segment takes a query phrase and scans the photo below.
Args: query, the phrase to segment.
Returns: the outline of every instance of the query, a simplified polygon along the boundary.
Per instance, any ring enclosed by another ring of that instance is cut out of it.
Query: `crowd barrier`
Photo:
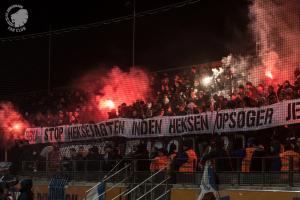
[[[257,161],[255,170],[251,169],[252,167],[250,163],[245,163],[250,165],[249,172],[242,171],[243,165],[246,165],[242,158],[230,158],[220,158],[212,160],[215,166],[216,171],[220,184],[227,185],[249,185],[276,186],[280,185],[285,186],[300,186],[300,171],[293,168],[295,164],[292,157],[288,157],[288,170],[284,171],[276,170],[278,171],[271,170],[270,167],[273,157],[267,157],[253,158]],[[69,161],[72,167],[68,169],[65,168],[66,162],[62,162],[54,168],[51,166],[51,162],[40,161],[23,161],[21,170],[17,173],[21,176],[29,176],[33,178],[50,180],[53,175],[59,171],[67,175],[72,181],[99,181],[110,171],[105,165],[109,164],[111,168],[120,160],[85,160],[81,161]],[[193,172],[180,172],[170,169],[164,173],[168,173],[175,178],[173,178],[173,183],[180,184],[184,184],[199,185],[202,177],[203,169],[200,162],[195,163]],[[129,182],[137,183],[150,175],[154,172],[147,169],[141,170],[141,165],[149,165],[154,160],[133,160],[129,159],[127,160],[123,160],[116,170],[128,163],[132,164],[131,169],[133,177],[127,180]],[[217,165],[218,161],[222,161],[222,163],[228,163],[229,168],[221,170]],[[122,174],[113,179],[112,182],[117,182],[125,178]],[[90,163],[93,163],[94,168],[96,163],[96,169],[91,169]],[[77,167],[79,163],[80,168]]]

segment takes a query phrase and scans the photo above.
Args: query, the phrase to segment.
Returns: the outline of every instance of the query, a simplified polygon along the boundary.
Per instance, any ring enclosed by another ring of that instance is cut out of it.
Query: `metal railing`
[[[163,186],[165,186],[165,190],[163,194],[165,194],[168,190],[168,185],[167,181],[170,179],[168,177],[162,181],[155,186],[151,189],[138,198],[137,200],[139,200],[147,196],[148,195],[153,193],[153,191],[154,191],[160,187]],[[152,194],[151,197],[153,196]]]
[[[168,199],[170,198],[165,196],[170,195],[171,190],[169,189],[164,193],[160,195],[160,196],[155,199],[155,200],[159,200],[163,198],[164,197]]]
[[[118,198],[125,199],[140,199],[144,197],[149,194],[153,194],[151,193],[165,182],[167,182],[168,178],[165,178],[162,182],[158,184],[154,187],[152,187],[154,182],[153,180],[157,175],[161,175],[162,172],[166,170],[166,168],[164,168],[157,171],[147,178],[133,187],[125,191],[124,191],[112,199],[113,200],[120,199]],[[149,180],[150,182],[151,189],[147,192],[146,193],[147,186],[150,186],[147,183]],[[139,193],[142,191],[139,191],[141,187],[143,187],[144,185],[144,189],[141,196],[139,196]],[[166,175],[165,173],[164,175]],[[153,199],[152,197],[151,199]]]
[[[216,172],[218,175],[220,184],[229,185],[263,185],[270,186],[275,185],[296,186],[300,186],[300,166],[294,162],[293,157],[284,158],[288,166],[285,170],[281,170],[280,163],[282,159],[278,157],[253,157],[249,163],[245,162],[244,158],[230,157],[214,159]],[[96,171],[92,171],[88,170],[88,167],[85,167],[80,171],[73,170],[69,171],[60,170],[69,175],[71,180],[75,181],[79,180],[84,181],[96,181],[104,179],[107,175],[109,171],[105,171],[101,167]],[[170,173],[175,177],[171,183],[184,184],[190,184],[199,185],[201,180],[203,168],[199,161],[192,172],[188,172],[184,173],[175,170]],[[132,171],[133,175],[132,179],[126,181],[136,184],[151,175],[149,166],[141,171],[139,164],[140,161],[148,161],[149,164],[152,160],[132,160],[128,159],[123,162],[120,162],[116,169],[120,169],[127,163],[132,163]],[[50,179],[51,177],[56,171],[49,170],[45,167],[40,167],[46,164],[46,162],[40,162],[33,165],[32,162],[27,162],[31,166],[41,166],[34,169],[26,167],[26,162],[23,162],[23,168],[20,170],[19,175],[30,176],[34,178],[46,178]],[[243,171],[242,169],[244,165],[249,165],[249,171]],[[102,160],[98,160],[100,166],[105,165],[105,161]],[[122,178],[117,178],[112,182],[116,183],[121,181],[124,177]],[[277,169],[273,168],[273,164],[277,162],[278,163]],[[117,160],[106,161],[116,164]],[[84,162],[88,164],[90,161],[81,161]],[[225,163],[229,167],[225,168]]]
[[[129,178],[128,172],[127,169],[129,169],[131,166],[131,164],[128,164],[119,170],[110,175],[109,174],[115,170],[119,165],[121,161],[117,163],[107,175],[104,179],[91,188],[85,192],[85,200],[87,200],[91,191],[92,191],[96,188],[98,188],[100,184],[103,184],[104,190],[103,192],[92,199],[93,200],[99,199],[99,198],[103,196],[109,191],[115,188],[121,184],[122,183]],[[124,173],[125,170],[125,176],[122,180],[118,182],[107,190],[105,188],[105,183],[110,181],[111,179],[117,175],[121,174],[119,173]]]

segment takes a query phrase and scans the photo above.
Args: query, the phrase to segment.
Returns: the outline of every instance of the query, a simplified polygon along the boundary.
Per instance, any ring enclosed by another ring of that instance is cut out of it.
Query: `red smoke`
[[[127,72],[123,71],[117,66],[106,72],[103,72],[103,70],[99,70],[93,71],[83,76],[78,86],[90,94],[90,98],[88,104],[84,106],[83,111],[83,115],[84,121],[94,120],[104,120],[108,118],[108,114],[107,113],[114,109],[117,111],[118,107],[123,103],[129,105],[133,104],[137,100],[147,100],[149,97],[151,89],[150,88],[150,81],[149,77],[146,72],[142,69],[137,67],[132,68]]]
[[[273,75],[271,71],[267,70],[265,73],[265,74],[268,78],[272,80],[273,79]]]
[[[271,71],[274,79],[278,83],[282,84],[283,81],[287,80],[294,81],[294,70],[300,66],[300,7],[299,0],[255,0],[253,4],[250,8],[251,19],[252,19],[251,27],[256,39],[256,42],[259,46],[258,51],[258,55],[264,67],[263,71]],[[260,82],[265,79],[264,74],[260,69],[256,68],[257,70],[253,69],[251,77],[260,81]]]
[[[14,144],[14,140],[19,139],[24,139],[24,132],[27,127],[29,127],[27,121],[23,118],[21,114],[16,111],[13,106],[10,102],[5,102],[7,103],[0,103],[0,123],[1,139],[2,145],[8,147]]]
[[[101,99],[101,98],[100,96],[99,108],[98,106],[99,110],[105,109],[109,109],[110,110],[115,109],[115,104],[113,100],[105,100]]]

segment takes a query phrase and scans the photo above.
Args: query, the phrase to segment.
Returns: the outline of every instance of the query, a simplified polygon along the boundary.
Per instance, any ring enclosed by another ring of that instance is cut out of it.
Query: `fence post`
[[[24,172],[25,170],[25,162],[27,161],[21,161],[21,172]]]
[[[237,182],[238,186],[240,185],[241,173],[241,158],[237,158],[237,163],[236,161],[237,165],[236,167],[238,174],[238,178]]]
[[[45,169],[47,178],[48,180],[49,168],[49,163],[48,158],[45,163],[46,164]]]
[[[87,177],[87,162],[89,161],[85,160],[82,160],[84,165],[84,176],[83,174],[85,180]]]
[[[137,161],[135,160],[133,160],[133,184],[135,184],[136,180],[134,179],[136,179],[137,165]]]
[[[289,168],[288,172],[288,176],[289,186],[292,187],[293,187],[293,157],[290,156],[288,159],[288,168]]]
[[[266,182],[265,184],[266,180],[265,174],[266,172],[266,163],[265,159],[267,158],[263,157],[262,160],[262,168],[263,182],[263,186],[265,186]]]

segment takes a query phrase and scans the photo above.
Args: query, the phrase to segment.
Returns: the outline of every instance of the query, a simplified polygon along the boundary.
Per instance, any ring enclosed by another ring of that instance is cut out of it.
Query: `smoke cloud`
[[[1,135],[0,133],[1,138],[1,142],[3,146],[7,147],[11,147],[16,139],[24,139],[24,132],[27,127],[29,127],[28,123],[22,116],[19,112],[18,113],[12,104],[13,103],[7,102],[4,102],[0,103],[0,127]]]
[[[130,105],[138,100],[142,100],[144,101],[148,100],[151,95],[150,78],[147,72],[141,68],[135,67],[130,68],[129,71],[122,71],[119,67],[115,66],[108,71],[104,71],[103,69],[94,70],[84,75],[76,86],[85,91],[89,94],[89,100],[87,104],[83,106],[83,111],[81,117],[86,121],[104,120],[108,118],[108,114],[107,113],[114,109],[117,111],[119,106],[123,103]]]
[[[257,45],[258,56],[262,66],[260,66],[252,71],[250,78],[254,78],[261,81],[265,79],[265,72],[269,71],[273,74],[275,82],[281,83],[285,80],[294,80],[294,71],[300,66],[300,5],[298,0],[255,0],[250,7],[250,13],[252,21],[250,27],[253,32]]]

